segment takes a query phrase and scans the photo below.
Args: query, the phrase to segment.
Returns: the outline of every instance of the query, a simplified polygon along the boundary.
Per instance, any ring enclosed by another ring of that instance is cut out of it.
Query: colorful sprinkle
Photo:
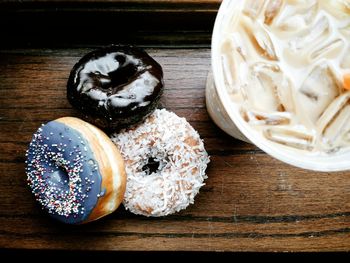
[[[72,139],[64,138],[69,136],[57,134],[57,137],[52,137],[52,143],[48,143],[49,138],[46,134],[54,136],[54,132],[49,132],[46,129],[44,134],[43,128],[39,128],[37,132],[33,135],[33,138],[26,153],[27,158],[26,163],[27,182],[38,202],[51,214],[65,218],[60,220],[83,220],[85,214],[90,212],[97,200],[96,196],[100,191],[101,175],[88,165],[87,162],[92,156],[89,148],[85,146],[84,150],[89,151],[84,156],[79,148],[79,144],[73,147],[73,145],[67,146],[66,141],[72,141]],[[87,173],[91,179],[83,175],[84,169],[88,169]],[[80,138],[75,142],[80,144],[81,138]],[[88,204],[89,209],[83,208]],[[54,124],[58,126],[63,124]],[[56,140],[62,140],[62,143]],[[96,180],[97,184],[93,186]]]

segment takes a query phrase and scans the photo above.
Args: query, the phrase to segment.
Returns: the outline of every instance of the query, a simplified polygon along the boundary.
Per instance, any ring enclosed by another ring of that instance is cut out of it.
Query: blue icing
[[[101,191],[102,178],[99,168],[89,144],[81,133],[65,124],[56,121],[52,121],[41,127],[34,135],[27,152],[27,167],[28,183],[37,199],[50,214],[54,218],[65,223],[74,224],[80,223],[87,219],[98,202],[98,196],[105,192],[105,188]]]

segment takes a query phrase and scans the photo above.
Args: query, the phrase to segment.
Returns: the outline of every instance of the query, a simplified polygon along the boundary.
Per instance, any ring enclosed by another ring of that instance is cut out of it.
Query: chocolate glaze
[[[107,131],[118,130],[141,121],[152,112],[156,108],[163,90],[163,72],[161,66],[143,50],[135,47],[127,46],[109,46],[91,52],[85,55],[73,68],[70,74],[67,85],[67,97],[72,106],[81,111],[84,119]]]

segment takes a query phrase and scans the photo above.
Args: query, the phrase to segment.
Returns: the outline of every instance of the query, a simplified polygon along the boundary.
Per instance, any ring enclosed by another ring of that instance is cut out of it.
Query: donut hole
[[[118,61],[120,65],[122,65],[126,62],[126,58],[125,55],[121,54],[117,54],[115,57],[115,61],[116,59]]]
[[[142,167],[142,171],[143,171],[147,174],[145,175],[150,175],[150,174],[159,172],[160,170],[160,162],[154,158],[153,157],[149,157],[147,163]]]
[[[59,186],[65,190],[69,190],[69,176],[67,171],[65,167],[61,166],[57,166],[56,165],[55,170],[53,170],[50,176],[50,179],[51,183],[52,183]]]
[[[119,58],[118,61],[120,65],[116,70],[109,72],[108,73],[108,77],[109,75],[111,81],[109,85],[104,85],[103,88],[107,88],[111,85],[112,88],[117,88],[121,87],[122,88],[127,84],[133,81],[139,74],[137,73],[138,69],[137,65],[124,60],[126,59],[125,58],[123,59]],[[117,56],[120,57],[124,57],[122,56]]]

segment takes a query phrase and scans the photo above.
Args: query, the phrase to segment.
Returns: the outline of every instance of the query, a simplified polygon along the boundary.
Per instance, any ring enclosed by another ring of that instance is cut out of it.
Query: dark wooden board
[[[99,0],[74,0],[70,1],[64,0],[0,0],[0,19],[1,37],[0,46],[9,48],[26,46],[37,47],[47,46],[64,47],[99,45],[114,43],[119,43],[155,46],[184,46],[201,47],[210,45],[211,32],[221,0]]]
[[[49,218],[36,204],[26,184],[26,176],[24,171],[25,151],[33,133],[41,123],[63,116],[78,116],[67,101],[65,88],[70,69],[79,58],[92,49],[2,49],[0,53],[0,248],[54,249],[75,250],[139,250],[144,251],[175,250],[208,251],[305,251],[350,250],[350,173],[318,173],[295,168],[273,159],[252,145],[238,141],[221,132],[213,123],[206,112],[204,92],[206,78],[210,65],[210,49],[178,49],[148,48],[149,53],[164,67],[166,89],[162,101],[163,106],[188,120],[204,139],[206,148],[211,156],[211,162],[207,171],[209,178],[192,205],[180,213],[162,218],[147,218],[134,215],[120,207],[115,213],[91,224],[79,226],[62,225]]]

